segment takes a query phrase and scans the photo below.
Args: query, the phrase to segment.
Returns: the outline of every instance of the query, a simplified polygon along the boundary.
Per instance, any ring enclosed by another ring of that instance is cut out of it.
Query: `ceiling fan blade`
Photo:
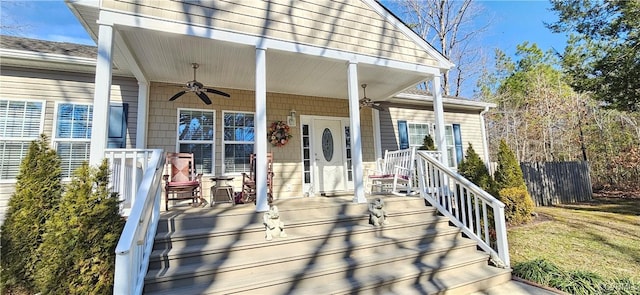
[[[177,93],[169,99],[169,101],[173,101],[179,97],[185,94],[187,92],[184,90],[182,91],[181,91]]]
[[[212,103],[208,96],[203,92],[201,91],[196,92],[196,93],[205,104],[210,105]]]
[[[229,94],[218,90],[209,88],[207,88],[203,89],[207,92],[216,94],[229,98],[230,96]]]

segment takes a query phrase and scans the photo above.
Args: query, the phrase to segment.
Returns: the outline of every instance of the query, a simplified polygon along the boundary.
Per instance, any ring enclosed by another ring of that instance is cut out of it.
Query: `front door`
[[[346,178],[347,172],[344,154],[345,147],[344,134],[342,130],[342,121],[339,119],[329,119],[324,118],[320,119],[314,119],[313,124],[313,147],[316,171],[315,176],[315,182],[320,193],[335,192],[347,190],[347,183]]]

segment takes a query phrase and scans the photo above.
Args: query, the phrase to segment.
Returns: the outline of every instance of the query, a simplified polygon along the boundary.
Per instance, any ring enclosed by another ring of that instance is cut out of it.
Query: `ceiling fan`
[[[196,94],[205,104],[210,105],[212,102],[206,94],[206,92],[217,94],[228,98],[231,96],[224,92],[215,89],[209,88],[205,88],[204,85],[196,80],[196,71],[200,65],[197,63],[192,63],[193,72],[194,72],[192,81],[188,81],[185,86],[182,87],[186,89],[177,93],[170,98],[169,101],[173,101],[188,92],[192,92]]]
[[[365,107],[369,107],[380,111],[384,111],[384,110],[380,105],[380,103],[374,101],[367,97],[366,96],[366,90],[367,84],[362,84],[361,86],[363,89],[364,97],[361,99],[359,101],[360,108]]]

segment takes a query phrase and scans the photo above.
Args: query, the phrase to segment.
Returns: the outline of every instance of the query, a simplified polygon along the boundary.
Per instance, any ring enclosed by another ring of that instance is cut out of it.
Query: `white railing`
[[[132,206],[121,236],[115,250],[116,254],[114,286],[114,294],[141,294],[144,284],[144,277],[146,273],[160,214],[161,195],[162,195],[161,183],[165,159],[162,150],[158,149],[149,151],[148,163],[143,171],[141,181],[132,198]],[[134,179],[123,178],[124,182],[130,181],[135,183]],[[131,166],[136,170],[139,168]]]
[[[417,163],[418,180],[421,196],[424,198],[446,216],[469,237],[477,241],[479,246],[485,251],[491,254],[492,260],[498,259],[498,264],[502,263],[504,267],[509,267],[510,263],[505,219],[504,214],[504,204],[477,186],[444,165],[425,151],[418,151],[416,159]]]
[[[124,216],[128,216],[135,200],[137,191],[142,180],[143,172],[147,169],[153,150],[143,149],[105,149],[105,158],[109,160],[111,173],[110,180],[111,190],[118,193],[120,201],[120,213]]]
[[[436,160],[440,162],[442,162],[441,152],[437,151],[423,150],[417,150],[420,152],[425,153],[430,156]]]

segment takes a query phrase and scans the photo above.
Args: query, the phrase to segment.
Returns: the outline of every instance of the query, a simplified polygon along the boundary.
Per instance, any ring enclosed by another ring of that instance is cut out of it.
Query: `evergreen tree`
[[[524,180],[522,171],[518,162],[512,150],[508,146],[505,141],[501,139],[497,155],[497,161],[498,165],[494,177],[499,190],[506,188],[511,188],[524,186],[526,187]]]
[[[562,55],[564,71],[571,77],[571,84],[577,91],[591,93],[600,100],[606,102],[608,106],[620,110],[635,112],[640,111],[640,79],[636,79],[640,74],[640,1],[615,0],[609,1],[559,0],[551,0],[552,10],[558,13],[559,19],[556,23],[546,25],[554,32],[570,33],[569,44]]]
[[[60,204],[60,208],[46,224],[46,232],[43,237],[43,242],[38,251],[41,255],[46,255],[48,259],[43,259],[38,265],[36,285],[43,294],[112,294],[113,288],[115,261],[115,248],[124,225],[124,221],[119,212],[119,201],[116,193],[110,193],[108,189],[109,179],[108,163],[105,159],[98,168],[91,168],[85,163],[75,172],[72,181],[67,186]]]
[[[464,158],[459,164],[458,168],[458,172],[464,177],[484,190],[491,194],[495,196],[496,194],[495,189],[495,185],[493,179],[484,163],[481,159],[479,155],[474,150],[470,142]]]
[[[495,173],[496,189],[498,192],[498,199],[505,204],[504,212],[506,221],[511,224],[518,224],[525,223],[531,220],[531,214],[534,208],[534,204],[532,199],[527,190],[522,171],[518,162],[514,154],[503,139],[501,140],[497,156],[498,166]]]
[[[26,156],[21,162],[15,190],[9,201],[7,215],[1,230],[1,286],[4,293],[21,290],[28,293],[33,293],[34,287],[36,264],[39,259],[36,251],[42,240],[45,223],[51,216],[59,203],[62,192],[61,179],[61,162],[55,151],[48,146],[48,138],[42,134],[40,139],[31,143]]]
[[[423,140],[423,143],[419,150],[436,150],[436,148],[433,139],[430,135],[426,135]]]

